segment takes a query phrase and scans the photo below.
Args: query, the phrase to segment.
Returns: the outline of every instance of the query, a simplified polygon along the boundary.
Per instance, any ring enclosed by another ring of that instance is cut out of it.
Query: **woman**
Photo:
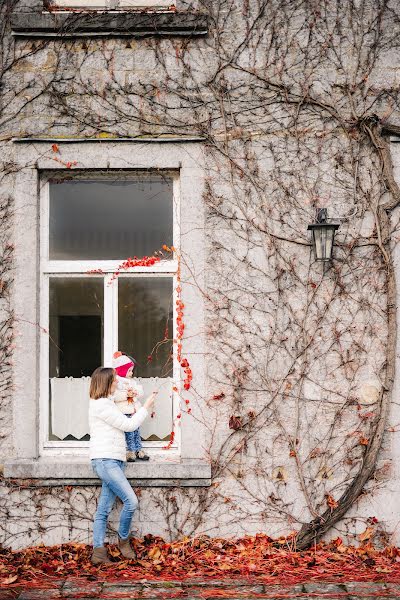
[[[123,501],[118,534],[119,538],[119,548],[123,556],[128,559],[137,558],[130,544],[129,533],[132,519],[138,504],[137,498],[124,473],[126,465],[126,449],[124,432],[133,431],[139,427],[147,417],[149,410],[154,406],[155,392],[150,396],[139,410],[130,419],[121,413],[115,405],[111,397],[116,389],[117,383],[115,370],[111,368],[100,367],[94,371],[91,379],[90,390],[89,415],[90,441],[90,457],[93,469],[102,481],[102,488],[97,510],[94,519],[92,564],[112,564],[108,557],[104,542],[108,518],[117,496]]]

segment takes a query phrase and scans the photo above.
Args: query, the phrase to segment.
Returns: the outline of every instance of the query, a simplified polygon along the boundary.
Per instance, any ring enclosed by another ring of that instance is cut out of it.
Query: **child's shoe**
[[[145,454],[143,450],[139,450],[138,452],[137,450],[135,456],[136,460],[147,461],[151,458],[149,456]]]
[[[127,462],[135,462],[136,458],[136,453],[133,451],[128,451],[127,454]]]

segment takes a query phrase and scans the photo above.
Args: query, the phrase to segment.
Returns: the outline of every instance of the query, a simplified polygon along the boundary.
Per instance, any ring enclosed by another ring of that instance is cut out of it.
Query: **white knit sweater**
[[[113,396],[113,399],[118,409],[125,414],[133,414],[142,406],[138,400],[139,397],[143,396],[144,392],[143,388],[135,379],[129,378],[124,378],[117,376],[117,388]],[[135,400],[129,402],[128,400],[127,393],[130,388],[136,392]]]
[[[101,398],[96,400],[92,399],[89,400],[90,459],[99,458],[109,458],[124,461],[126,461],[126,445],[124,432],[133,431],[137,429],[141,425],[148,415],[148,411],[143,406],[131,417],[127,417],[119,411],[112,398]]]

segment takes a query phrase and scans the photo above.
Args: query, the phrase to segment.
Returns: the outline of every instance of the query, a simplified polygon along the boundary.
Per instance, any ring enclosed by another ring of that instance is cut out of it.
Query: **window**
[[[138,364],[136,374],[147,395],[154,389],[159,389],[154,417],[147,420],[141,429],[144,444],[155,452],[169,440],[178,407],[173,382],[178,378],[179,368],[174,357],[174,314],[176,281],[178,264],[171,252],[160,252],[163,245],[178,247],[179,180],[176,174],[168,172],[162,175],[118,172],[92,176],[83,173],[70,176],[45,177],[42,187],[41,232],[41,322],[48,335],[41,336],[41,425],[42,448],[60,448],[67,451],[88,446],[88,391],[91,373],[97,366],[112,364],[112,353],[118,349],[135,358]],[[153,265],[119,270],[120,265],[128,258],[152,256],[158,251],[160,260]],[[175,437],[173,449],[179,446],[179,436]]]
[[[107,10],[130,9],[142,9],[167,10],[175,6],[175,0],[51,0],[48,5],[52,8],[83,8],[95,10]]]

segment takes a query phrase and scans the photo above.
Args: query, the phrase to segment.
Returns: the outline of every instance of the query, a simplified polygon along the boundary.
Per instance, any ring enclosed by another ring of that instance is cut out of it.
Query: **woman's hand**
[[[153,392],[146,400],[144,404],[144,408],[145,408],[150,412],[154,405],[156,394],[157,396],[157,392]]]

